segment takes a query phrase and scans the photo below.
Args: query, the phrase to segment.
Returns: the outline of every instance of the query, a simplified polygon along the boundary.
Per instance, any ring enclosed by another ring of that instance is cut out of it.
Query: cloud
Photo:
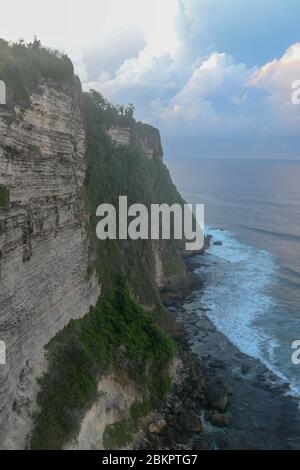
[[[103,76],[105,81],[107,81],[114,76],[119,67],[127,60],[138,56],[139,52],[145,48],[146,44],[142,31],[138,30],[132,31],[125,31],[115,35],[104,38],[98,43],[85,49],[82,56],[87,75],[87,80],[94,81],[98,80],[103,81]]]
[[[146,47],[137,57],[126,60],[117,70],[114,77],[107,80],[105,78],[96,82],[88,82],[83,85],[85,89],[95,88],[112,101],[124,103],[133,102],[136,106],[139,119],[151,120],[151,103],[153,100],[166,99],[173,96],[179,88],[179,80],[178,75],[174,67],[174,63],[169,53],[165,53],[157,56],[151,54]]]
[[[198,66],[194,70],[184,86],[165,106],[161,102],[160,109],[162,120],[175,132],[185,129],[190,134],[212,133],[217,137],[232,130],[235,131],[245,128],[246,120],[241,117],[240,112],[237,108],[237,101],[240,107],[246,99],[244,87],[252,72],[248,70],[245,64],[237,64],[232,57],[223,53],[218,53],[214,52]]]
[[[275,59],[261,67],[254,73],[249,81],[249,85],[264,91],[266,95],[263,101],[266,118],[268,125],[268,132],[292,133],[295,132],[299,133],[300,123],[300,111],[299,106],[295,106],[292,101],[292,83],[296,80],[300,79],[300,43],[296,43],[288,48],[288,49],[280,59]]]
[[[297,152],[296,148],[299,143],[299,108],[292,104],[291,98],[292,92],[291,85],[300,75],[300,44],[294,44],[279,58],[267,63],[260,67],[251,67],[237,61],[230,54],[214,51],[199,56],[190,54],[186,57],[182,52],[189,47],[181,38],[179,52],[153,55],[147,46],[136,57],[128,59],[117,69],[113,78],[99,80],[95,83],[87,83],[86,88],[95,87],[115,102],[127,103],[131,101],[136,104],[138,118],[160,127],[167,145],[167,150],[172,139],[178,141],[178,136],[190,146],[195,148],[210,140],[213,153],[222,154],[227,147],[230,155],[235,152],[258,155],[279,152],[288,154]]]
[[[164,0],[87,0],[83,3],[66,0],[41,3],[37,0],[28,0],[25,6],[16,0],[2,3],[1,12],[1,27],[3,36],[13,40],[22,37],[30,41],[36,32],[44,44],[61,49],[69,54],[82,81],[84,89],[96,88],[114,102],[135,104],[137,117],[161,128],[167,155],[171,149],[189,148],[193,153],[202,148],[204,152],[222,156],[226,148],[229,153],[257,155],[258,150],[271,155],[278,149],[285,155],[297,156],[300,143],[299,129],[300,107],[291,103],[291,82],[300,79],[299,25],[300,3],[293,0],[242,0]]]
[[[216,138],[229,132],[244,131],[247,127],[248,118],[242,116],[240,111],[247,99],[246,84],[255,70],[247,68],[245,64],[237,64],[232,56],[222,53],[213,52],[206,59],[194,58],[189,66],[182,70],[182,58],[172,57],[168,53],[153,57],[146,48],[135,58],[126,60],[116,72],[115,77],[111,80],[93,83],[86,83],[85,88],[95,87],[114,101],[132,101],[137,103],[138,117],[160,126],[165,134],[173,135],[180,131],[184,135],[214,134]]]

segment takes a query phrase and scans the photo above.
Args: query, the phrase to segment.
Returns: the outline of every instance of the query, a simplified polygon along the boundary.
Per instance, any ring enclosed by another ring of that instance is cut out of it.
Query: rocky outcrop
[[[167,424],[166,421],[163,416],[158,416],[160,415],[154,417],[156,418],[148,425],[148,431],[151,433],[158,434],[165,428]]]
[[[211,382],[208,389],[208,400],[211,406],[217,409],[222,412],[225,410],[228,404],[228,396],[229,392],[228,387],[221,379],[217,378],[215,380],[211,381]]]
[[[66,450],[104,450],[104,445],[103,438],[106,427],[122,420],[128,419],[130,406],[135,402],[143,400],[142,394],[134,382],[125,376],[116,378],[114,375],[109,376],[103,376],[98,383],[99,398],[85,415],[81,423],[79,434],[73,441],[66,446]]]
[[[0,208],[0,340],[6,343],[6,366],[0,366],[0,416],[1,428],[0,435],[1,447],[18,448],[24,445],[23,439],[28,430],[30,409],[34,394],[35,382],[31,377],[41,368],[44,345],[72,318],[77,318],[86,313],[90,305],[95,303],[101,290],[95,277],[88,280],[86,274],[88,263],[88,243],[81,195],[85,174],[85,135],[80,113],[78,85],[59,85],[44,83],[39,93],[32,96],[31,108],[10,110],[0,107],[0,184],[9,190],[10,202],[8,208]]]
[[[107,133],[111,138],[114,143],[118,145],[129,145],[131,136],[131,129],[118,126],[119,127],[112,127],[106,131]]]
[[[152,426],[143,431],[143,435],[137,444],[137,449],[176,449],[189,448],[191,442],[204,433],[204,425],[203,414],[200,410],[206,401],[207,391],[209,380],[207,367],[188,352],[181,351],[180,356],[180,362],[177,358],[177,379],[174,383],[172,391],[168,396],[161,408],[157,418],[151,421]],[[179,342],[182,346],[187,347],[183,336]],[[183,329],[180,333],[184,334]]]
[[[155,128],[149,125],[139,122],[138,123],[134,123],[133,127],[127,127],[117,126],[111,127],[105,131],[116,145],[129,145],[133,136],[135,136],[145,156],[149,160],[153,160],[151,159],[156,158],[163,159],[163,153],[159,131]]]
[[[227,427],[231,425],[232,420],[230,415],[228,415],[220,413],[215,413],[210,416],[210,422],[214,425],[218,427]]]
[[[163,159],[163,152],[159,130],[155,128],[150,125],[139,122],[136,126],[136,132],[138,136],[138,140],[146,158],[150,160],[154,158]]]
[[[152,142],[147,138],[140,138],[139,142],[143,150],[145,157],[149,160],[150,160],[156,157],[162,159],[163,155],[162,150],[160,146],[152,145]]]

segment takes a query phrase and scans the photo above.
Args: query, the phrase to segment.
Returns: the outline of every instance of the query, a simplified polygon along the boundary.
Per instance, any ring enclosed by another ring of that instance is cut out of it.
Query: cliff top
[[[26,44],[21,40],[15,43],[9,43],[0,37],[0,80],[5,81],[7,92],[7,105],[13,105],[28,106],[30,103],[30,95],[34,92],[38,91],[41,80],[51,79],[57,82],[70,82],[74,80],[74,69],[71,60],[65,55],[53,50],[42,47],[41,43],[36,38],[32,43]]]
[[[42,92],[41,84],[45,81],[52,81],[51,86],[66,84],[81,87],[80,81],[74,74],[74,67],[68,56],[57,51],[44,47],[36,37],[32,43],[25,44],[23,40],[12,43],[0,38],[0,79],[6,84],[6,101],[9,108],[13,108],[17,105],[25,108],[31,105],[31,94]],[[128,106],[109,103],[98,91],[91,90],[83,95],[87,108],[97,107],[97,113],[106,129],[117,127],[129,129],[132,137],[143,141],[145,145],[150,146],[161,159],[163,153],[160,141],[159,131],[150,125],[135,121],[134,116],[135,107],[131,102]]]

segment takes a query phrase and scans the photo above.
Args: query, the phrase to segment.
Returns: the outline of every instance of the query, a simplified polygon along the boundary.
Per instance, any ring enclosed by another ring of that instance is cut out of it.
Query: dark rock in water
[[[232,422],[232,419],[230,415],[219,413],[215,413],[211,415],[209,419],[212,424],[218,427],[226,427],[230,426]]]
[[[193,411],[189,410],[187,411],[182,411],[178,417],[178,422],[182,427],[184,429],[192,433],[199,433],[203,431],[203,425],[201,417],[196,413]]]
[[[202,439],[194,443],[192,450],[208,450],[210,449],[209,442],[208,444],[207,440]]]
[[[164,418],[163,417],[159,417],[149,424],[148,429],[148,431],[152,434],[159,434],[166,426],[166,422]]]
[[[204,435],[198,438],[195,442],[193,448],[193,450],[216,450],[226,448],[225,440],[221,431],[220,429],[220,433],[215,433],[212,435]]]
[[[222,246],[223,244],[223,242],[219,240],[218,240],[214,242],[213,241],[213,245],[218,246]]]
[[[219,379],[215,379],[209,384],[208,391],[208,400],[211,406],[219,410],[220,411],[224,411],[226,408],[228,404],[228,389],[227,385],[223,383],[223,381]]]
[[[182,437],[180,431],[177,431],[174,427],[168,426],[164,431],[164,437],[165,441],[169,447],[173,449],[177,448],[177,443],[180,442],[180,441]]]
[[[250,371],[251,367],[247,365],[243,364],[241,367],[241,371],[243,375],[245,375]]]

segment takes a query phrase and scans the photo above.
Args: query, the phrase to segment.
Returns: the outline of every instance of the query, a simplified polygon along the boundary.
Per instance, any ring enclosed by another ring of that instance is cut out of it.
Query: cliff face
[[[111,127],[111,128],[107,130],[107,135],[111,138],[113,142],[119,145],[129,145],[131,136],[131,129],[129,128],[115,127]]]
[[[115,275],[125,277],[131,292],[138,301],[152,310],[159,301],[159,290],[169,278],[184,274],[184,264],[181,259],[177,243],[173,240],[108,240],[104,243],[96,239],[96,226],[98,221],[95,215],[98,206],[103,203],[111,203],[118,207],[120,195],[127,195],[128,205],[139,203],[144,204],[149,210],[151,204],[182,204],[183,201],[172,182],[168,171],[162,159],[163,153],[159,131],[152,126],[135,121],[131,115],[127,116],[102,99],[96,92],[84,95],[84,104],[83,109],[86,126],[87,165],[86,188],[87,205],[90,215],[92,263],[90,269],[96,271],[101,280],[109,283]]]
[[[7,108],[0,108],[0,185],[9,191],[9,207],[0,208],[0,339],[6,343],[6,366],[0,366],[0,414],[2,446],[12,447],[19,444],[18,428],[26,428],[27,415],[30,411],[34,382],[31,378],[34,369],[40,367],[39,360],[41,349],[70,319],[80,317],[96,302],[101,290],[94,276],[87,280],[88,246],[81,195],[85,174],[85,134],[79,108],[79,91],[77,86],[54,86],[44,83],[39,94],[32,95],[32,106],[24,111],[16,107],[17,115]]]
[[[150,310],[162,311],[158,290],[173,277],[178,281],[184,274],[184,267],[175,244],[169,241],[129,240],[99,242],[95,233],[97,206],[103,202],[117,204],[119,195],[127,194],[129,204],[138,202],[146,204],[182,202],[162,160],[163,153],[158,129],[134,121],[131,108],[121,112],[95,92],[83,95],[68,58],[45,50],[38,45],[10,47],[0,39],[0,79],[7,79],[8,105],[0,106],[0,340],[6,344],[6,365],[0,365],[0,448],[25,448],[27,435],[32,431],[32,413],[37,409],[36,398],[40,388],[35,379],[51,369],[47,377],[49,387],[56,391],[55,379],[57,375],[45,359],[45,347],[52,339],[56,345],[64,335],[57,334],[73,319],[87,318],[90,306],[97,304],[103,285],[108,293],[119,278],[125,278],[131,295]],[[147,360],[141,365],[139,357],[130,356],[131,368],[139,367],[147,375],[152,366],[156,368],[151,374],[153,396],[156,388],[167,389],[168,378],[164,378],[164,369],[157,373],[157,350],[167,351],[166,363],[173,350],[167,337],[158,328],[155,335],[149,334],[149,324],[152,320],[144,314],[145,327],[132,333],[139,348],[149,344],[144,353]],[[109,331],[108,337],[100,336],[101,345],[88,345],[108,354],[112,364],[118,362],[119,346],[128,341],[124,354],[132,347],[133,339],[121,336],[118,321],[112,322],[109,317],[104,332]],[[62,378],[69,367],[73,369],[73,350],[71,346],[71,355],[66,354]],[[72,346],[78,332],[73,322],[66,335]],[[126,402],[117,389],[116,395],[121,397],[115,408],[123,413]],[[82,430],[77,441],[81,447],[85,441],[85,434]],[[45,407],[42,407],[39,424],[43,429]],[[66,386],[59,398],[62,403],[69,390]],[[62,349],[54,358],[59,362],[66,351]],[[131,318],[136,307],[133,302],[127,315]],[[12,75],[8,58],[15,61]],[[117,339],[111,353],[111,337]],[[64,443],[63,430],[58,442]],[[86,345],[81,337],[81,344],[85,352]],[[122,333],[128,333],[127,328],[121,328]],[[124,397],[129,393],[125,386]]]
[[[122,145],[129,145],[134,137],[141,147],[145,157],[149,160],[151,160],[154,158],[158,158],[162,160],[163,156],[163,151],[162,149],[160,135],[158,130],[149,125],[145,124],[138,122],[140,123],[134,123],[134,128],[119,127],[112,127],[107,130],[107,133],[115,144]]]

